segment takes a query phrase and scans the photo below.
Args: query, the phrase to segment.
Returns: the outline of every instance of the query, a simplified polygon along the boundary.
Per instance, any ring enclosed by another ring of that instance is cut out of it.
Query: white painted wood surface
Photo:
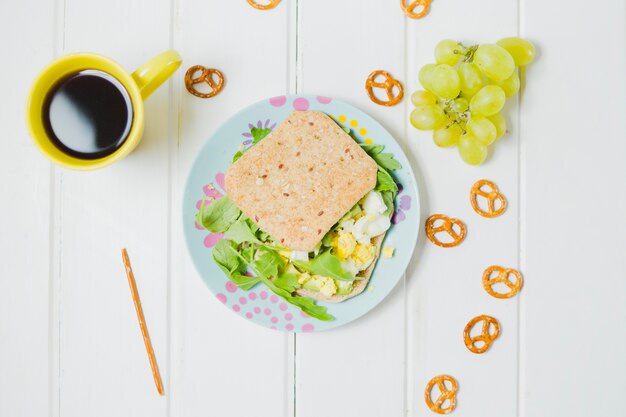
[[[404,284],[403,279],[382,304],[364,317],[338,330],[320,334],[304,334],[296,336],[296,415],[306,417],[338,415],[402,415],[404,408],[405,317]],[[357,8],[353,2],[320,1],[301,1],[298,10],[300,19],[298,44],[300,53],[300,87],[302,92],[332,96],[362,108],[378,120],[400,141],[404,136],[404,110],[403,106],[383,107],[371,102],[364,91],[364,81],[372,70],[384,68],[397,78],[405,79],[404,40],[404,16],[398,7],[381,7],[377,1],[360,2]]]
[[[519,216],[518,163],[520,133],[516,100],[510,100],[506,109],[509,134],[496,143],[488,160],[478,168],[460,163],[457,149],[445,150],[435,149],[429,132],[409,131],[407,138],[426,187],[424,215],[443,213],[463,220],[467,228],[467,237],[461,245],[446,250],[428,243],[423,246],[408,283],[407,296],[407,317],[408,363],[409,409],[423,415],[430,413],[423,398],[424,387],[435,374],[450,374],[457,379],[459,386],[457,415],[493,417],[513,414],[517,411],[518,351],[518,301],[527,294],[524,288],[518,297],[507,300],[497,300],[484,291],[481,281],[483,270],[494,264],[519,269],[518,220]],[[421,22],[409,22],[407,50],[411,77],[407,79],[412,91],[420,86],[415,75],[425,63],[434,62],[433,51],[438,40],[447,38],[458,39],[467,45],[492,42],[506,36],[518,35],[518,16],[517,1],[484,0],[478,8],[476,2],[451,0],[433,5],[433,13]],[[469,203],[469,191],[474,183],[482,178],[494,181],[509,202],[505,215],[491,219],[484,218],[476,214]],[[487,353],[479,355],[469,352],[463,342],[463,330],[469,319],[482,314],[493,316],[501,323],[501,334]],[[492,17],[488,24],[477,25],[473,15],[484,8]],[[459,16],[452,28],[448,23],[451,16]],[[528,71],[532,81],[532,66]]]
[[[284,0],[275,10],[263,12],[252,9],[244,0],[29,1],[0,3],[1,74],[0,226],[0,416],[203,416],[433,416],[422,401],[426,380],[439,373],[454,374],[460,385],[455,416],[626,416],[626,248],[626,12],[623,0],[609,0],[593,7],[581,0],[547,2],[536,0],[435,1],[426,19],[406,20],[397,1]],[[381,305],[357,322],[326,333],[293,336],[263,329],[233,315],[211,296],[195,272],[185,248],[180,227],[180,201],[186,176],[196,153],[214,129],[242,107],[263,98],[289,92],[318,93],[339,98],[368,111],[396,136],[412,161],[421,188],[423,216],[439,211],[463,219],[468,226],[468,239],[456,249],[443,250],[421,239],[406,277]],[[37,72],[53,57],[78,50],[98,52],[114,58],[130,71],[158,52],[174,47],[185,59],[178,73],[146,103],[147,132],[138,150],[115,166],[81,174],[52,166],[35,149],[27,137],[23,115],[26,92]],[[518,34],[535,42],[539,57],[526,72],[526,85],[520,99],[508,104],[509,133],[481,168],[466,167],[454,152],[435,148],[428,133],[414,131],[407,122],[410,100],[391,108],[376,106],[366,98],[362,82],[372,69],[386,69],[403,82],[407,95],[416,88],[418,68],[431,61],[435,42],[450,37],[472,44]],[[156,395],[118,252],[125,245],[129,250],[165,387],[165,398]],[[517,299],[496,301],[481,289],[482,270],[493,262],[522,269],[526,284]],[[468,205],[468,189],[478,178],[494,179],[510,202],[506,215],[490,221],[477,216]],[[224,92],[209,101],[191,97],[182,86],[183,70],[195,63],[220,68],[228,78]],[[479,357],[463,347],[461,329],[472,316],[485,313],[499,318],[503,332],[490,351]]]

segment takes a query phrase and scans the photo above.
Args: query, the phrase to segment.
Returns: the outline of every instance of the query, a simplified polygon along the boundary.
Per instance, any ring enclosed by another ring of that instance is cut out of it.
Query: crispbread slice
[[[353,206],[376,185],[377,164],[361,147],[330,118],[321,112],[309,111],[305,112],[295,111],[270,134],[246,152],[226,172],[225,185],[227,193],[234,203],[263,230],[284,247],[300,251],[312,251],[332,226]]]

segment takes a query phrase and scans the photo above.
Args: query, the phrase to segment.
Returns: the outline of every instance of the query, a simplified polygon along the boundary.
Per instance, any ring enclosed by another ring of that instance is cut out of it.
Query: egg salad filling
[[[293,266],[292,272],[297,275],[298,282],[303,288],[321,293],[327,296],[347,294],[351,292],[354,284],[354,280],[349,281],[322,275],[309,273],[304,264],[317,256],[320,251],[328,251],[339,259],[341,267],[355,277],[370,266],[376,257],[376,246],[371,239],[386,232],[391,225],[388,208],[381,194],[376,191],[371,191],[352,208],[323,239],[315,250],[309,253],[305,252],[284,250],[279,252],[287,264]]]

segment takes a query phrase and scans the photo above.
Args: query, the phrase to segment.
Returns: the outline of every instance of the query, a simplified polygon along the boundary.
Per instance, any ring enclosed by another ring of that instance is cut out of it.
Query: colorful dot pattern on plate
[[[293,332],[309,332],[325,330],[345,324],[365,314],[386,297],[400,279],[410,259],[421,228],[419,224],[420,212],[417,186],[407,158],[393,138],[380,124],[363,112],[347,104],[325,96],[299,95],[295,96],[277,96],[255,104],[239,112],[213,133],[198,155],[190,172],[185,189],[183,205],[183,224],[188,250],[200,275],[218,301],[243,318],[272,329]],[[392,220],[394,224],[403,222],[402,227],[392,227],[387,234],[384,243],[397,248],[393,258],[380,258],[370,281],[370,286],[376,286],[376,291],[367,291],[354,298],[338,304],[318,302],[328,308],[328,312],[336,318],[332,321],[322,322],[303,313],[274,294],[260,283],[249,291],[241,290],[231,282],[213,261],[211,254],[212,247],[224,236],[220,233],[211,233],[196,223],[195,216],[203,199],[209,204],[226,194],[224,187],[224,173],[231,163],[233,155],[238,151],[245,152],[252,144],[254,133],[264,129],[271,131],[294,110],[303,111],[308,110],[321,111],[329,115],[343,127],[350,129],[353,136],[361,143],[385,145],[385,152],[392,152],[397,160],[402,164],[402,168],[394,173],[400,188],[395,203],[396,208]]]

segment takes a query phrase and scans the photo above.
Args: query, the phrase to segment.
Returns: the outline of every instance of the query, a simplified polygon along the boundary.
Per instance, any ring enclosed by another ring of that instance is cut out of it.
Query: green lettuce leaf
[[[294,260],[290,262],[295,266],[301,271],[308,272],[306,273],[314,274],[310,261],[304,261]]]
[[[219,233],[226,232],[229,228],[237,219],[240,216],[241,212],[233,202],[226,196],[214,200],[211,204],[205,204],[205,200],[204,198],[197,216],[198,223],[202,225],[208,230],[214,233]]]
[[[376,155],[380,154],[384,149],[384,145],[372,144],[360,144],[361,148],[370,156],[373,157]]]
[[[232,249],[236,249],[237,245],[235,243],[222,239],[214,246],[212,253],[213,259],[224,272],[228,275],[233,272],[246,270],[240,267],[241,263],[237,255],[232,253]]]
[[[395,159],[393,153],[379,153],[373,158],[377,163],[380,167],[388,171],[392,171],[397,170],[402,168],[401,164]]]
[[[303,270],[312,274],[328,277],[343,281],[352,281],[362,279],[358,277],[354,277],[350,272],[346,271],[341,267],[341,263],[339,259],[328,251],[319,254],[309,262],[300,261],[292,262],[295,266]]]
[[[252,145],[254,145],[264,138],[270,133],[271,133],[271,129],[267,128],[262,128],[254,127],[250,130],[251,136],[252,134],[253,140]]]
[[[383,153],[385,146],[381,145],[369,144],[371,145],[363,144],[359,144],[362,148],[368,155],[373,158],[380,167],[388,171],[392,171],[397,170],[402,168],[401,164],[395,159],[393,153]]]
[[[258,260],[254,261],[254,269],[259,273],[269,278],[273,277],[277,277],[280,271],[284,268],[285,264],[283,259],[276,251],[272,250],[266,250],[260,255]]]
[[[293,296],[287,297],[278,293],[277,294],[282,296],[285,300],[291,304],[296,306],[304,312],[310,316],[319,320],[324,321],[329,321],[334,319],[334,317],[327,313],[327,308],[322,306],[317,305],[313,299],[297,296]]]
[[[233,155],[232,162],[232,163],[236,162],[242,155],[243,157],[243,150],[239,150]]]
[[[241,262],[239,258],[233,251],[236,251],[237,245],[233,242],[223,239],[217,243],[213,249],[213,258],[216,263],[224,272],[233,283],[243,290],[248,290],[256,285],[261,280],[257,277],[252,277],[245,275],[246,269],[245,264]]]
[[[229,275],[229,279],[242,290],[246,291],[252,288],[257,285],[260,281],[259,277],[251,276],[247,276],[236,272]]]
[[[298,281],[298,276],[295,274],[286,272],[281,274],[274,280],[274,284],[278,287],[284,289],[290,293],[292,293],[297,289],[301,287]]]
[[[251,228],[249,222],[245,218],[241,218],[232,224],[228,230],[224,233],[224,238],[235,242],[239,244],[245,242],[256,243],[260,244],[261,242],[256,237],[254,232]]]
[[[379,168],[377,175],[377,183],[374,189],[377,191],[390,191],[395,194],[398,190],[397,185],[391,176],[385,169]]]

